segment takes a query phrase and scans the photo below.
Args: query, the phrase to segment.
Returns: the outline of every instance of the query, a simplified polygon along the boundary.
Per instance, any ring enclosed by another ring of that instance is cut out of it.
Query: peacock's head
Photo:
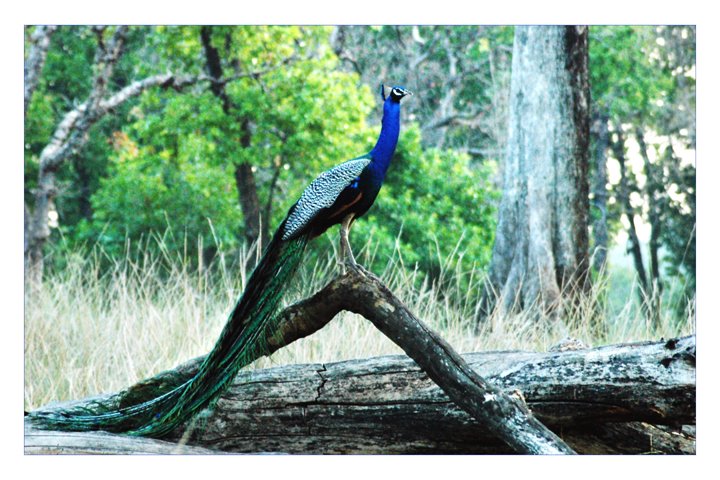
[[[399,86],[393,86],[390,92],[389,98],[396,102],[400,102],[401,99],[406,96],[413,95],[413,93],[403,87]],[[385,91],[385,86],[381,83],[380,89],[383,100],[386,100]]]

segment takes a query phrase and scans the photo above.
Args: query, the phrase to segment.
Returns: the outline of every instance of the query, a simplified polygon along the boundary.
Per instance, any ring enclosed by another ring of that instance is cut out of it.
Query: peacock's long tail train
[[[134,405],[103,412],[93,411],[85,407],[46,409],[28,413],[28,417],[34,426],[46,429],[70,431],[104,430],[112,432],[154,437],[162,437],[205,408],[222,393],[242,367],[257,357],[269,353],[268,340],[275,326],[274,321],[284,289],[298,268],[310,236],[305,234],[283,241],[284,221],[278,229],[248,281],[246,287],[213,349],[206,358],[193,378],[178,386],[153,398]]]

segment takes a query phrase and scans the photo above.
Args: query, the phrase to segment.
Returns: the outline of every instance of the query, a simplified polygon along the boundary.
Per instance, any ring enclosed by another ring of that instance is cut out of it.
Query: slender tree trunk
[[[605,111],[598,113],[595,123],[595,173],[593,185],[593,206],[596,210],[597,216],[593,224],[594,246],[592,257],[595,272],[603,272],[606,265],[608,241],[608,230],[607,221],[608,217],[607,206],[607,151],[609,144],[608,115]]]
[[[24,112],[27,116],[27,111],[34,92],[37,87],[50,44],[51,36],[57,28],[56,26],[41,26],[36,27],[29,39],[30,45],[29,52],[24,65]]]
[[[235,164],[235,178],[239,201],[245,220],[245,239],[248,245],[252,245],[259,241],[262,243],[261,234],[261,223],[260,206],[255,177],[252,165],[246,162]],[[254,265],[258,259],[253,256],[249,261]]]
[[[617,125],[616,129],[617,140],[612,143],[612,147],[613,153],[619,164],[621,179],[620,177],[619,200],[629,224],[628,231],[629,239],[628,252],[632,255],[635,268],[640,286],[640,292],[639,292],[641,304],[645,306],[645,301],[648,284],[648,282],[641,251],[640,244],[635,225],[634,210],[631,204],[630,197],[630,189],[627,172],[624,145],[624,139],[622,131]]]
[[[262,247],[266,242],[267,235],[263,236],[263,232],[267,228],[261,228],[261,220],[260,205],[255,177],[252,165],[246,163],[236,164],[234,173],[240,206],[245,220],[244,236],[248,245],[256,245],[254,252],[262,252]],[[217,81],[210,84],[211,92],[221,100],[224,113],[233,121],[241,121],[234,118],[232,112],[233,105],[224,88],[224,84],[219,81],[223,76],[223,69],[218,49],[212,45],[212,26],[203,26],[200,31],[201,40],[206,56],[206,68],[210,77]],[[251,139],[250,126],[248,120],[243,120],[243,135],[241,142],[243,148],[249,148]],[[250,267],[254,266],[258,260],[258,256],[254,254],[249,257]],[[226,43],[230,42],[230,38],[226,38]]]
[[[32,229],[34,223],[31,212],[26,201],[24,203],[24,268],[26,275],[26,280],[35,280],[29,278],[29,275],[32,270],[32,263],[30,243],[34,235]]]
[[[92,206],[90,198],[92,194],[91,187],[91,175],[82,159],[75,157],[73,164],[78,178],[79,191],[78,194],[78,206],[79,212],[82,218],[89,220],[92,218]]]
[[[516,28],[513,56],[508,141],[504,169],[503,192],[485,299],[480,314],[488,315],[496,306],[503,311],[537,306],[546,314],[557,315],[562,293],[574,298],[588,288],[588,220],[589,208],[587,179],[589,130],[588,35],[587,27],[533,26]]]
[[[223,76],[223,69],[220,57],[217,48],[212,45],[212,27],[207,26],[203,26],[200,31],[201,40],[206,56],[206,69],[210,77],[215,81],[210,83],[210,89],[214,95],[222,101],[223,112],[227,115],[231,115],[231,103],[224,88],[224,84],[220,82]]]
[[[648,218],[650,225],[649,251],[650,261],[650,278],[647,285],[648,289],[646,301],[653,324],[659,328],[661,319],[660,315],[661,307],[662,283],[660,275],[659,254],[661,227],[658,199],[659,194],[656,168],[650,161],[642,128],[636,127],[635,134],[643,160],[646,177],[645,194],[648,204]]]
[[[661,291],[662,289],[660,274],[659,259],[658,251],[660,245],[659,240],[661,233],[660,215],[658,201],[658,182],[656,168],[650,161],[642,129],[638,127],[635,132],[636,137],[644,163],[644,167],[646,178],[645,191],[648,203],[648,218],[651,229],[651,233],[649,242],[650,258],[650,271],[653,287]]]

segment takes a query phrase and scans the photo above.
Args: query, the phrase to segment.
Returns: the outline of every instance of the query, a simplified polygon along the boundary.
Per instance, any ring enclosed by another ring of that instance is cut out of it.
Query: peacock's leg
[[[349,231],[354,218],[354,213],[350,213],[344,217],[340,227],[340,255],[341,257],[340,262],[343,267],[350,266],[354,267],[357,265],[349,242]]]

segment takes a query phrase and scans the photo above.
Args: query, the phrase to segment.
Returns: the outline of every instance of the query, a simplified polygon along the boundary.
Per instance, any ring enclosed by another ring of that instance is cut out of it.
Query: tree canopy
[[[218,249],[230,253],[263,235],[250,229],[272,231],[308,183],[322,170],[369,151],[378,132],[381,109],[377,90],[380,83],[405,85],[417,94],[407,104],[398,152],[376,205],[353,230],[354,245],[367,245],[378,268],[401,255],[404,264],[436,279],[442,263],[458,247],[468,268],[486,270],[493,246],[505,147],[514,27],[429,26],[240,26],[26,27],[26,72],[36,64],[37,82],[26,95],[25,142],[25,220],[49,199],[47,242],[40,248],[49,265],[62,265],[62,251],[53,248],[59,244],[101,246],[110,257],[124,254],[127,244],[155,235],[163,238],[163,248],[179,254],[202,238],[203,255],[210,261]],[[592,26],[589,31],[589,66],[592,115],[608,128],[606,146],[593,128],[593,145],[600,145],[600,162],[591,161],[591,176],[606,172],[590,193],[593,234],[600,218],[610,235],[633,228],[633,219],[651,226],[650,244],[641,261],[650,282],[672,276],[683,278],[694,291],[695,167],[688,159],[695,146],[695,30],[687,26],[656,27]],[[73,111],[85,129],[58,163],[42,166],[43,155]],[[110,98],[138,84],[138,90],[105,109]],[[629,157],[622,179],[618,175],[619,154]],[[44,63],[35,64],[35,51],[46,52]]]

